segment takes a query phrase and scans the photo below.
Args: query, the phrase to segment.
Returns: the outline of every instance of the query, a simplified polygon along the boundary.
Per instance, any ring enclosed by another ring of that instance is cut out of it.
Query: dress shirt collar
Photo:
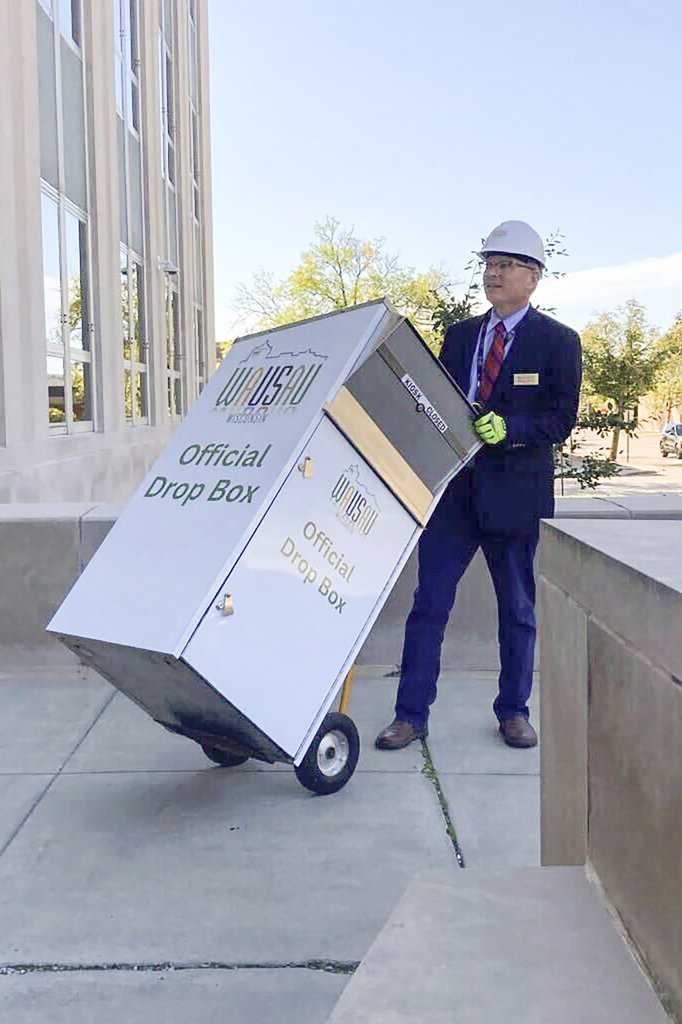
[[[527,313],[530,307],[530,303],[526,303],[524,306],[505,317],[503,321],[505,329],[508,333],[514,330]],[[497,323],[502,320],[492,308],[489,324],[489,329],[494,329]]]

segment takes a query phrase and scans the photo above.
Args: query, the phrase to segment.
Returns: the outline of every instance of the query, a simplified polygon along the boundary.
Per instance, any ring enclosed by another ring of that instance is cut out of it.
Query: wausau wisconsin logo
[[[266,339],[252,350],[235,368],[216,400],[215,410],[227,411],[226,422],[253,423],[264,422],[272,413],[291,413],[300,405],[325,364],[327,356],[308,349],[297,352],[275,352],[270,342]]]
[[[369,534],[376,522],[380,512],[376,499],[359,480],[359,469],[357,465],[352,465],[343,471],[333,488],[331,492],[331,499],[336,506],[336,516],[345,527],[354,533],[361,533],[365,536]]]

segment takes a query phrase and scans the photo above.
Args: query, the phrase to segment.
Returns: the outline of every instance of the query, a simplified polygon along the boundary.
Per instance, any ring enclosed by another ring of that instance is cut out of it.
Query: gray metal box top
[[[453,476],[470,460],[482,444],[472,427],[472,410],[468,401],[442,365],[427,347],[407,320],[403,320],[347,381],[346,387],[432,493]]]

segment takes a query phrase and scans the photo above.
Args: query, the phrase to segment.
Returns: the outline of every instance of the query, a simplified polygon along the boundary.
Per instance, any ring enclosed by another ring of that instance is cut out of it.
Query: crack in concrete
[[[421,772],[434,786],[443,816],[448,837],[453,847],[455,857],[460,868],[466,867],[462,852],[459,845],[455,829],[450,815],[449,806],[443,790],[428,747],[426,739],[421,739],[421,751],[425,762]]]
[[[32,804],[27,812],[7,839],[0,849],[0,857],[2,857],[49,791],[57,779],[63,776],[65,767],[73,756],[89,735],[113,700],[117,692],[113,687],[112,692],[106,699],[89,726],[65,758],[56,773],[37,773],[46,776],[51,775],[48,783]],[[16,773],[20,774],[32,774],[30,773]]]
[[[360,961],[342,961],[327,959],[307,959],[309,960],[283,962],[273,961],[254,962],[192,961],[166,961],[155,963],[102,963],[80,964],[58,963],[17,963],[0,965],[0,976],[50,973],[111,972],[119,971],[128,972],[154,973],[176,971],[201,971],[205,970],[222,971],[261,970],[309,970],[344,975],[352,975],[358,968]]]

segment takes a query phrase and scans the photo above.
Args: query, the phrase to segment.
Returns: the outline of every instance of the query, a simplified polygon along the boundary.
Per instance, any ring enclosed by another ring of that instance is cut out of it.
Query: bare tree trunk
[[[615,427],[613,431],[610,455],[610,459],[613,461],[617,460],[619,438],[620,432],[620,427]]]

